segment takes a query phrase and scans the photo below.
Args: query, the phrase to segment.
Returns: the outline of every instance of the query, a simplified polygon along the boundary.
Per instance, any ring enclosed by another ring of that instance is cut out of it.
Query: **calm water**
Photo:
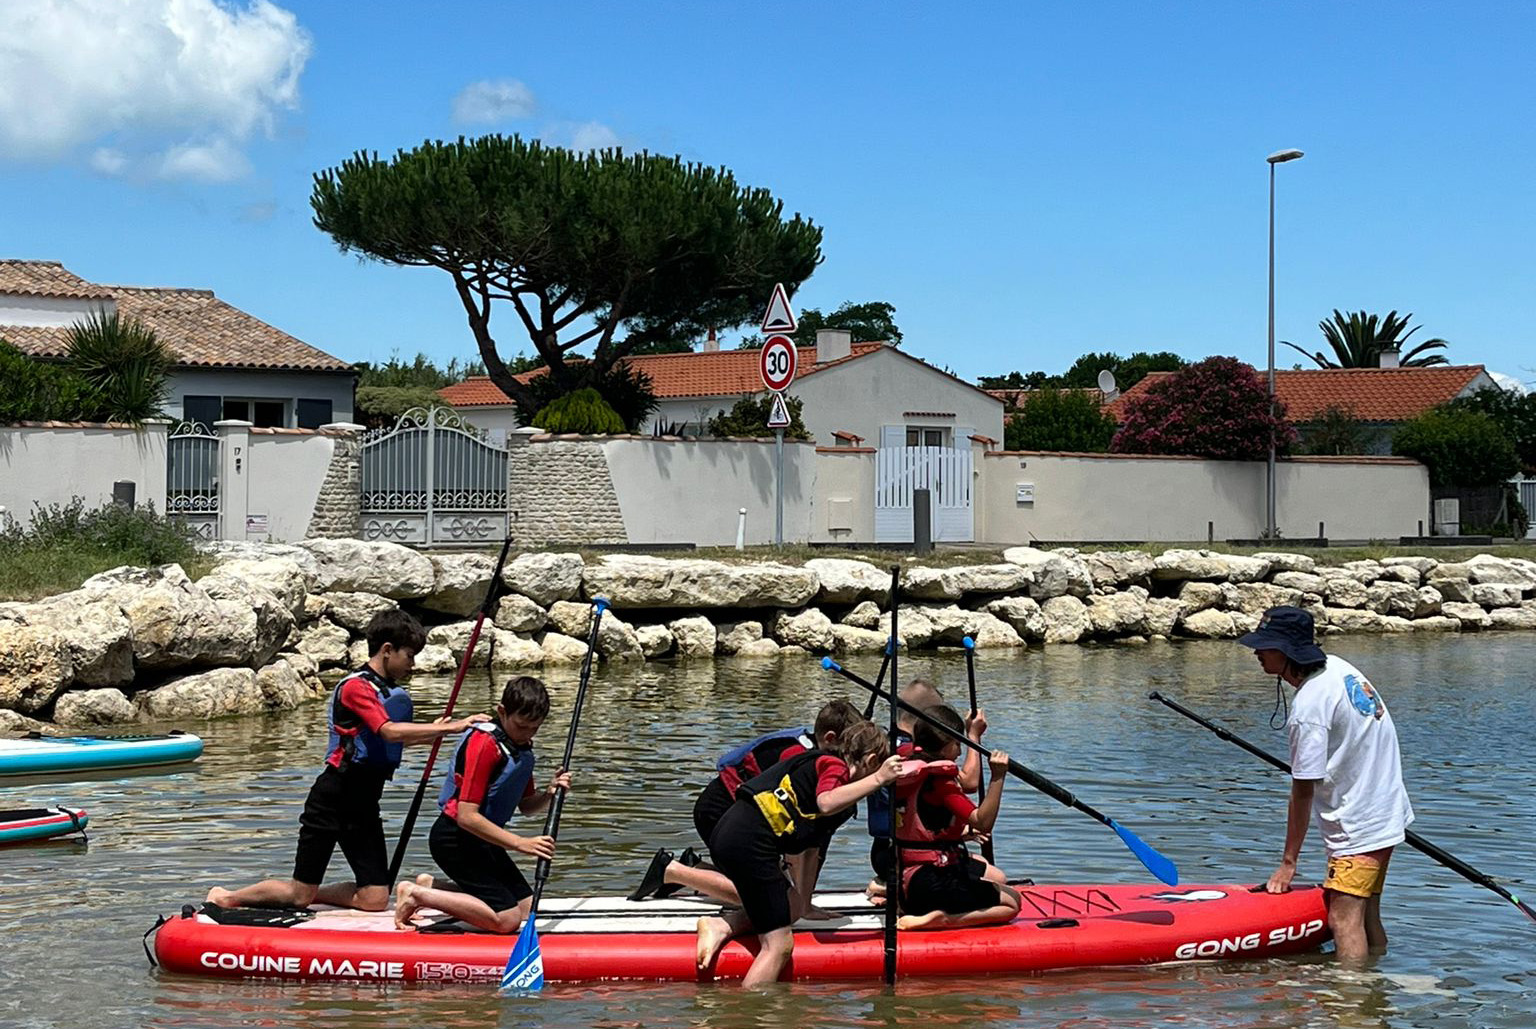
[[[700,985],[552,986],[538,998],[500,999],[490,988],[272,984],[179,978],[149,970],[138,940],[155,916],[201,896],[209,883],[240,884],[290,869],[297,813],[323,749],[322,704],[295,712],[191,725],[209,744],[200,764],[178,774],[0,789],[3,807],[59,802],[88,807],[93,821],[89,846],[58,842],[0,851],[0,1026],[494,1026],[868,1026],[1511,1027],[1536,1026],[1536,928],[1511,906],[1406,848],[1395,862],[1385,907],[1393,951],[1372,973],[1344,974],[1320,958],[1058,974],[1032,979],[900,983],[894,993],[867,986],[785,986],[760,994]],[[982,701],[995,726],[988,740],[1068,786],[1176,860],[1185,881],[1261,881],[1271,870],[1283,838],[1286,782],[1279,773],[1143,697],[1154,687],[1281,754],[1285,740],[1265,727],[1274,692],[1247,652],[1233,644],[1189,643],[1098,649],[1067,647],[979,659]],[[601,669],[593,681],[577,750],[578,791],[567,806],[552,892],[628,892],[656,846],[689,845],[691,803],[717,752],[758,730],[799,721],[843,686],[809,659]],[[1402,739],[1407,777],[1423,835],[1521,890],[1536,838],[1531,727],[1536,721],[1536,635],[1475,636],[1338,639],[1333,649],[1360,664],[1389,697]],[[1012,873],[1047,881],[1146,881],[1146,873],[1106,828],[1011,781],[998,831],[998,861]],[[849,830],[835,843],[823,884],[854,889],[866,880],[864,837]],[[902,660],[902,676],[929,673],[964,704],[964,661],[947,655]],[[558,702],[542,742],[547,761],[559,755],[575,671],[549,677]],[[420,750],[385,800],[387,825],[397,828],[426,751]],[[467,685],[461,711],[490,703],[493,690],[483,676]],[[415,685],[424,709],[447,698],[445,680]],[[1323,862],[1314,838],[1304,853],[1303,875],[1316,882]],[[406,868],[430,868],[425,841],[418,832]]]

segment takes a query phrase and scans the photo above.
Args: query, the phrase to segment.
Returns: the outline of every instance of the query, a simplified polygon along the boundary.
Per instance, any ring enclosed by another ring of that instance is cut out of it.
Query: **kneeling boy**
[[[455,752],[439,796],[440,814],[429,833],[430,850],[439,866],[463,892],[433,889],[430,876],[401,882],[396,887],[395,921],[398,928],[409,928],[411,917],[419,907],[433,907],[485,931],[508,934],[517,932],[531,907],[533,890],[507,852],[512,850],[535,858],[552,859],[557,846],[551,836],[522,837],[504,828],[516,810],[529,815],[545,810],[558,789],[569,789],[570,777],[562,768],[542,793],[535,788],[532,740],[547,716],[550,704],[546,688],[537,678],[521,676],[505,685],[495,720],[466,731]]]

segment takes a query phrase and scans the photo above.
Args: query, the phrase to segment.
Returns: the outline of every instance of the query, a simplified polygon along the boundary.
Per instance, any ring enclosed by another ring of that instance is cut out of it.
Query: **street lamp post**
[[[1269,249],[1268,272],[1268,383],[1269,411],[1271,419],[1266,480],[1266,524],[1265,539],[1272,540],[1276,538],[1276,451],[1273,421],[1275,414],[1275,305],[1274,296],[1275,260],[1275,165],[1304,157],[1302,150],[1288,149],[1274,152],[1265,159],[1270,166],[1269,189]]]

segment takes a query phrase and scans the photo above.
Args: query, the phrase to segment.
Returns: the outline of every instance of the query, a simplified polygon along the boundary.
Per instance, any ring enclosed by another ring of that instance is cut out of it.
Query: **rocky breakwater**
[[[362,630],[377,611],[403,606],[428,625],[428,642],[416,661],[421,673],[449,673],[464,656],[476,612],[495,570],[487,554],[424,555],[396,544],[343,539],[297,545],[221,544],[213,571],[192,583],[178,566],[115,570],[93,578],[76,591],[33,604],[0,604],[0,708],[14,726],[44,717],[68,725],[209,717],[291,706],[326,693],[322,680],[367,660]],[[903,561],[901,643],[911,649],[957,646],[968,635],[984,648],[1176,638],[1232,638],[1253,628],[1264,609],[1283,603],[1306,607],[1325,633],[1536,629],[1536,562],[1483,555],[1456,564],[1409,556],[1323,566],[1310,556],[1277,552],[1240,556],[1198,550],[1085,552],[1016,547],[991,564],[933,568]],[[582,661],[593,596],[612,600],[596,645],[607,661],[879,652],[889,634],[889,571],[869,562],[826,557],[795,565],[616,555],[587,560],[575,553],[526,553],[510,559],[502,574],[504,591],[471,659],[478,668],[524,669]]]

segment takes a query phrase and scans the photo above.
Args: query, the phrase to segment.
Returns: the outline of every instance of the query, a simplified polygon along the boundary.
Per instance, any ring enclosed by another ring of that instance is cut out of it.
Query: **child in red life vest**
[[[816,747],[828,751],[847,727],[864,721],[858,709],[841,697],[822,706],[810,731],[803,727],[766,734],[723,755],[717,763],[717,774],[697,797],[692,816],[701,840],[708,846],[716,826],[735,801],[740,785],[781,761]],[[662,899],[686,887],[736,906],[742,902],[730,880],[719,871],[702,866],[689,847],[680,862],[666,849],[658,849],[638,888],[627,899],[637,902],[653,895]]]
[[[234,891],[214,886],[206,900],[221,907],[289,905],[305,907],[314,901],[371,911],[385,910],[389,897],[389,866],[380,811],[382,790],[401,761],[403,744],[428,743],[487,719],[482,713],[459,719],[441,718],[431,723],[414,723],[412,698],[398,680],[408,677],[426,637],[420,623],[404,611],[386,610],[372,617],[365,630],[370,656],[367,665],[338,684],[327,706],[329,741],[324,766],[310,790],[303,809],[292,880],[269,880]],[[351,867],[354,880],[320,886],[337,844]]]
[[[793,947],[792,925],[808,908],[820,867],[819,855],[832,834],[851,816],[855,803],[897,779],[903,761],[891,755],[885,731],[864,721],[844,731],[830,750],[815,749],[784,760],[739,786],[737,799],[716,827],[711,840],[712,855],[719,868],[731,880],[742,900],[741,909],[699,919],[696,959],[699,972],[708,969],[730,938],[749,932],[757,934],[759,947],[743,985],[756,986],[776,981],[790,959]],[[781,869],[788,865],[794,885]]]
[[[895,832],[902,871],[901,906],[904,913],[897,923],[900,929],[918,929],[999,924],[1009,922],[1020,912],[1020,895],[1006,884],[1006,876],[999,868],[969,854],[963,841],[972,832],[990,833],[997,818],[1009,759],[1005,751],[993,750],[988,761],[992,780],[980,806],[975,805],[958,784],[956,760],[962,745],[920,720],[914,727],[915,752],[897,783]],[[925,709],[925,716],[961,733],[965,723],[953,709],[943,704]]]
[[[550,704],[545,686],[536,678],[524,676],[512,679],[504,688],[494,721],[470,728],[457,745],[439,796],[440,813],[429,834],[432,856],[462,892],[433,889],[431,876],[418,876],[415,882],[403,881],[396,886],[396,927],[408,929],[412,915],[419,907],[433,907],[485,931],[508,934],[517,932],[531,908],[533,890],[507,852],[515,851],[533,858],[553,859],[557,845],[551,836],[520,837],[504,827],[516,811],[529,816],[546,810],[557,789],[570,789],[569,772],[561,768],[542,792],[535,785],[532,741],[547,716]]]

